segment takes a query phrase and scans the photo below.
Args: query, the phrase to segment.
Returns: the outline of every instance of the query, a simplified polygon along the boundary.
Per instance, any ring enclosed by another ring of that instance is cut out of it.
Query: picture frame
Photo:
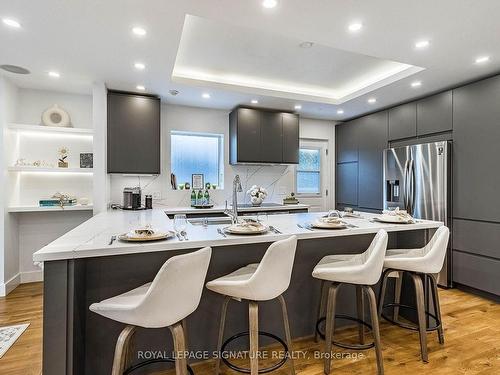
[[[204,175],[202,174],[192,174],[192,183],[191,188],[195,190],[200,190],[204,189]]]
[[[80,168],[93,168],[93,153],[80,153]]]

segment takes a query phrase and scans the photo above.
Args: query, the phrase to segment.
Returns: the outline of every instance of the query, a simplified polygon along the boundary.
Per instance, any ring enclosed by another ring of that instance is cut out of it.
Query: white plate
[[[394,215],[385,215],[383,214],[375,218],[376,220],[387,223],[408,224],[413,223],[413,219],[405,219],[405,218]]]
[[[156,241],[171,238],[175,236],[175,233],[171,231],[167,231],[169,232],[157,232],[149,236],[130,235],[130,233],[125,233],[118,236],[118,239],[123,241],[134,242]]]
[[[249,226],[245,225],[245,226],[237,224],[236,225],[232,225],[224,228],[224,232],[231,234],[239,234],[248,235],[261,234],[265,233],[269,231],[269,228],[266,226],[256,227],[258,226]]]
[[[323,229],[343,229],[347,227],[345,223],[341,222],[335,223],[329,223],[318,221],[316,221],[311,224],[312,227]]]

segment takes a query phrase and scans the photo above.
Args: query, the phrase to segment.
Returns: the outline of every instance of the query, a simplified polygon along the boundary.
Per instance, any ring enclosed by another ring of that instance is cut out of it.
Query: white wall
[[[251,185],[256,184],[267,188],[270,194],[266,201],[273,202],[279,202],[288,194],[294,190],[294,166],[230,166],[229,161],[229,130],[228,115],[230,111],[162,104],[161,111],[161,175],[157,177],[128,177],[114,174],[111,178],[111,190],[110,199],[112,203],[122,203],[122,191],[125,186],[133,186],[140,185],[143,189],[143,195],[157,192],[161,193],[161,203],[170,206],[188,206],[190,202],[190,191],[172,190],[170,186],[170,132],[174,130],[216,133],[224,135],[225,158],[224,173],[224,190],[211,191],[211,196],[216,204],[223,204],[226,199],[230,202],[232,181],[235,174],[239,174],[242,179],[244,192],[239,195],[239,202],[249,202],[245,192]],[[334,144],[334,123],[330,121],[302,119],[300,121],[301,136],[311,138],[328,140]]]

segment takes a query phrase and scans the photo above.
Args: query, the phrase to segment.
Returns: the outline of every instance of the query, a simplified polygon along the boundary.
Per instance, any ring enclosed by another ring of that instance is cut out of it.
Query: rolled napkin
[[[393,216],[397,217],[403,221],[409,221],[407,222],[413,221],[413,217],[405,210],[401,210],[398,206],[396,209],[392,210],[385,210],[383,211],[383,215]]]
[[[146,226],[143,228],[134,229],[128,232],[128,237],[147,237],[151,236],[155,234],[155,230],[151,227],[150,226]]]
[[[338,217],[322,217],[318,219],[318,222],[329,224],[336,224],[341,222],[341,219]]]

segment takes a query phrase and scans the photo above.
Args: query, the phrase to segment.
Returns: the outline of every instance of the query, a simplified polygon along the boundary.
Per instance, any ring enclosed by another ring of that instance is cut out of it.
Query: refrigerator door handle
[[[409,209],[408,214],[413,215],[414,208],[415,204],[415,171],[414,160],[410,160],[409,165],[408,171],[409,179]]]
[[[408,172],[409,160],[406,160],[404,169],[403,178],[404,184],[403,195],[404,193],[403,199],[404,209],[406,210],[408,209],[409,199],[409,191],[408,187],[409,183],[408,178]]]

